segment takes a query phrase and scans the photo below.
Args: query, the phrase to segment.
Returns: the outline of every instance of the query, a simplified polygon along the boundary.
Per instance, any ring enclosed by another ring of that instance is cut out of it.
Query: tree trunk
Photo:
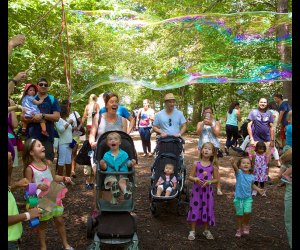
[[[281,62],[284,63],[290,63],[291,61],[291,46],[285,44],[279,41],[278,43],[278,47],[281,58]],[[289,104],[292,106],[292,81],[283,81],[283,94],[282,92],[283,97],[288,99]],[[277,11],[277,12],[282,13],[287,13],[288,11],[288,0],[278,0]],[[288,34],[289,30],[289,28],[287,24],[283,24],[279,26],[277,30],[277,37],[282,37],[287,34]]]
[[[197,125],[197,124],[201,119],[202,104],[203,94],[203,85],[201,84],[195,84],[194,87],[195,87],[195,91],[193,107],[192,122],[193,125]]]

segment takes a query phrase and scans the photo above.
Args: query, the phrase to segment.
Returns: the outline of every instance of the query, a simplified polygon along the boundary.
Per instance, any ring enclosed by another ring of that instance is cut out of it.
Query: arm
[[[240,122],[241,120],[240,108],[238,109],[236,109],[237,120]]]
[[[54,111],[53,114],[44,114],[44,119],[52,122],[57,122],[60,118],[60,112],[56,111]],[[32,119],[31,121],[34,122],[39,122],[43,119],[42,114],[35,114]]]
[[[224,121],[225,121],[226,124],[228,113],[226,113]]]
[[[87,117],[87,115],[88,109],[87,111],[88,106],[87,104],[84,110],[84,113],[83,113],[80,125],[78,126],[78,130],[79,129],[83,126],[85,121]],[[97,114],[93,117],[95,118],[95,117]],[[98,113],[99,115],[99,112]]]
[[[24,213],[19,214],[15,215],[12,215],[8,216],[8,226],[16,224],[23,221],[27,221],[27,219],[26,212]],[[29,218],[32,219],[40,216],[42,214],[36,206],[28,211],[29,215]]]
[[[218,121],[216,121],[215,126],[211,126],[212,130],[212,132],[217,138],[219,136],[221,128],[220,122]]]
[[[96,147],[95,137],[98,129],[99,117],[99,113],[100,112],[96,113],[93,119],[91,130],[89,136],[89,142],[90,144],[92,149],[95,149]],[[123,121],[122,124],[123,126]]]
[[[58,182],[71,183],[72,181],[70,177],[65,176],[55,175],[53,179],[54,179],[54,181]]]
[[[130,123],[129,122],[129,126],[127,132],[129,135],[131,131],[132,131],[135,124],[135,120],[131,114],[127,119],[128,119]]]
[[[25,72],[20,72],[13,78],[13,82],[11,79],[8,83],[8,97],[13,93],[14,89],[14,88],[16,84],[17,83],[21,82],[25,80],[27,76]]]
[[[252,127],[253,121],[250,121],[247,125],[247,130],[249,135],[250,141],[250,145],[254,146],[254,141],[252,131]]]
[[[19,188],[23,188],[27,186],[29,183],[28,179],[27,178],[23,178],[18,181],[12,184],[10,188],[11,190],[12,191],[13,191]]]
[[[270,125],[270,147],[274,147],[274,141],[275,135],[274,134],[273,123],[268,124]]]
[[[198,122],[197,125],[197,130],[196,131],[197,135],[201,135],[204,125],[204,123],[202,122]]]
[[[10,106],[8,108],[8,112],[20,110],[22,112],[26,109],[24,108],[20,105],[16,104],[18,105]]]
[[[259,187],[254,184],[252,184],[252,188],[257,191],[260,192],[258,193],[262,195],[265,191],[263,189],[257,188]]]
[[[33,99],[33,101],[32,102],[37,105],[39,105],[43,103],[44,99],[42,98],[40,98],[40,100]]]
[[[181,125],[179,136],[183,135],[186,131],[187,126],[185,122],[184,124]]]
[[[106,170],[107,169],[107,165],[105,161],[102,159],[101,161],[100,159],[100,164],[101,170]]]
[[[282,120],[284,113],[284,112],[282,109],[279,114],[278,121],[277,122],[277,126],[279,126]]]
[[[24,44],[25,40],[26,39],[24,35],[20,34],[19,34],[15,36],[10,39],[8,43],[8,59],[10,58],[12,51],[15,47],[20,46]]]
[[[135,159],[131,159],[133,160],[129,161],[128,166],[128,168],[130,168],[134,166],[135,164],[136,166],[136,160]]]
[[[229,159],[236,175],[237,171],[238,173],[238,167],[236,162],[232,156],[230,159]]]
[[[201,185],[201,180],[197,177],[195,177],[196,169],[197,162],[195,161],[191,169],[191,170],[190,174],[188,178],[191,182],[198,183],[196,184]]]
[[[126,133],[127,133],[127,120],[126,119],[122,117],[122,131]]]
[[[158,186],[163,183],[163,180],[160,176],[155,186],[157,187]]]
[[[139,119],[141,112],[141,108],[140,110],[139,108],[138,113],[136,117],[136,127],[138,127],[139,121],[141,119]]]

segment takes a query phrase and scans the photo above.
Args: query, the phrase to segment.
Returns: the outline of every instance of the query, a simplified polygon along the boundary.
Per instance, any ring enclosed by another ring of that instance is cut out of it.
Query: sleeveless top
[[[119,115],[117,115],[117,119],[116,121],[112,123],[108,122],[104,116],[102,114],[100,123],[98,127],[98,137],[104,133],[108,131],[110,131],[117,130],[122,131],[122,117]]]
[[[150,108],[147,109],[149,110],[145,110],[144,108],[141,108],[141,111],[139,119],[139,127],[152,127],[152,122],[150,118],[152,116],[154,116],[154,110]]]
[[[202,145],[207,142],[211,142],[216,148],[220,148],[220,142],[218,138],[213,134],[211,126],[207,125],[204,125],[201,135],[199,137],[198,145],[198,149],[201,149]],[[214,126],[216,125],[216,121],[214,119],[212,122],[212,126]]]
[[[237,113],[236,109],[233,109],[231,114],[230,115],[228,111],[227,114],[226,126],[227,125],[238,126],[237,114],[235,113]]]
[[[53,178],[51,172],[46,164],[46,169],[42,170],[37,169],[34,165],[33,166],[32,164],[28,166],[32,169],[33,174],[32,177],[32,182],[36,183],[38,185],[43,183],[42,180],[42,179],[47,178],[51,183],[53,180]]]

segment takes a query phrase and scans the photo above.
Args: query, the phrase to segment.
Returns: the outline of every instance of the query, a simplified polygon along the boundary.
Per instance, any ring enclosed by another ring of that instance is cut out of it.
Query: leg
[[[64,165],[60,166],[62,165],[58,165],[57,174],[58,175],[63,176],[64,174]]]
[[[40,250],[45,250],[47,249],[46,244],[46,234],[45,227],[47,223],[47,221],[43,222],[40,222],[39,226],[37,227],[38,235],[40,243]]]
[[[242,235],[242,226],[243,216],[238,215],[236,216],[237,224],[237,231],[235,235],[237,237],[241,237]]]
[[[71,164],[67,164],[65,165],[66,167],[66,176],[71,177],[71,167],[72,169]]]
[[[244,140],[241,146],[240,147],[244,152],[246,148],[250,141],[250,137],[251,136],[247,135]]]
[[[191,222],[191,231],[189,232],[188,239],[191,240],[195,240],[195,234],[196,226],[196,222]]]
[[[74,177],[76,177],[75,172],[76,165],[75,158],[77,154],[78,148],[78,144],[76,144],[74,148],[72,150],[71,165],[71,173],[72,177],[76,178]]]
[[[126,193],[126,180],[122,178],[120,178],[119,183],[118,183],[121,190],[123,194]]]
[[[231,141],[231,145],[229,146],[235,146],[236,143],[239,136],[238,131],[238,126],[232,126],[232,132],[233,140]]]
[[[217,183],[217,195],[223,195],[222,191],[221,190],[220,176],[219,171],[219,167],[218,165],[217,178],[218,182]]]
[[[284,215],[285,228],[287,233],[288,240],[290,248],[292,248],[292,186],[291,184],[287,184],[284,198],[284,204],[285,208]]]
[[[230,141],[231,143],[232,134],[230,125],[226,125],[226,143],[225,145],[227,149],[228,150],[231,145]]]
[[[279,154],[277,148],[275,147],[275,143],[274,145],[274,151],[272,155],[273,155],[275,162],[276,160],[277,166],[278,167],[279,167],[280,169],[281,163],[279,159]]]
[[[156,196],[159,196],[160,197],[163,190],[161,186],[158,186],[157,189]]]
[[[64,223],[64,220],[62,216],[57,216],[59,217],[54,217],[54,221],[58,232],[63,244],[64,248],[70,248],[70,246],[67,241],[66,231]]]

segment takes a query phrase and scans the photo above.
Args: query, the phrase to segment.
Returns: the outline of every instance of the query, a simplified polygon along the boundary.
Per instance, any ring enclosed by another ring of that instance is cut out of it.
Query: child
[[[121,136],[116,132],[112,132],[107,135],[106,142],[110,149],[109,151],[105,153],[103,158],[100,162],[101,169],[111,172],[129,172],[128,167],[129,168],[136,164],[136,162],[134,159],[130,160],[127,153],[121,149],[119,147],[121,143]],[[119,187],[124,195],[124,199],[129,200],[131,196],[132,187],[130,182],[127,183],[128,177],[127,175],[118,175],[120,176],[112,175],[107,175],[104,181],[105,188],[110,188],[114,198],[118,198],[120,196],[120,192]]]
[[[21,237],[23,229],[22,225],[22,221],[27,221],[29,220],[40,216],[40,213],[37,207],[31,209],[27,212],[19,214],[18,208],[13,193],[12,194],[13,189],[24,187],[25,187],[29,184],[28,179],[24,178],[10,186],[8,186],[8,249],[19,249],[18,246],[18,242]],[[13,166],[12,157],[10,152],[8,152],[8,185],[10,185]]]
[[[174,174],[174,165],[172,164],[166,164],[164,170],[164,175],[161,175],[158,180],[156,184],[157,188],[157,192],[156,196],[160,197],[162,192],[165,191],[165,196],[167,197],[171,195],[172,189],[175,190],[176,190],[177,182],[176,176]]]
[[[58,145],[59,143],[58,152],[58,165],[57,174],[59,175],[63,175],[64,169],[64,165],[66,168],[66,176],[70,177],[71,175],[71,163],[72,149],[69,144],[71,144],[73,139],[72,134],[72,128],[71,124],[73,124],[73,120],[66,121],[69,115],[68,107],[66,105],[62,105],[61,107],[61,111],[60,113],[61,117],[55,124],[56,129],[59,135]]]
[[[236,163],[233,158],[230,158],[231,163],[236,175],[236,183],[235,192],[234,205],[236,210],[237,222],[237,231],[235,236],[239,238],[243,235],[249,235],[250,231],[249,222],[250,218],[250,214],[252,210],[252,198],[251,194],[252,188],[257,191],[262,195],[264,191],[256,186],[254,183],[255,178],[253,174],[253,166],[252,161],[248,158],[244,157],[240,159]]]
[[[217,150],[211,142],[207,142],[202,145],[200,152],[199,161],[195,162],[192,168],[188,179],[194,183],[192,189],[190,200],[190,207],[187,218],[187,221],[191,222],[191,231],[189,232],[188,239],[191,240],[195,240],[195,234],[196,224],[200,225],[204,224],[204,230],[203,234],[206,238],[213,241],[214,237],[208,229],[209,225],[214,227],[215,223],[214,206],[213,186],[211,184],[217,183],[219,175],[218,169]]]
[[[45,192],[48,188],[48,186],[44,184],[42,180],[46,177],[50,182],[54,181],[59,182],[71,183],[71,177],[60,176],[58,175],[52,176],[50,168],[46,165],[45,154],[45,148],[38,139],[28,139],[25,143],[23,151],[24,177],[26,177],[29,182],[37,183],[37,188]],[[58,232],[62,240],[63,246],[61,249],[68,250],[74,250],[69,244],[67,240],[65,225],[64,226],[63,211],[64,209],[62,205],[57,205],[53,207],[52,211],[44,211],[40,218],[40,223],[37,229],[40,242],[40,249],[46,249],[46,236],[45,227],[49,219],[53,218]]]
[[[35,99],[35,96],[38,90],[36,86],[37,85],[35,85],[31,83],[27,83],[24,89],[24,93],[22,99],[22,105],[25,109],[25,117],[28,118],[32,117],[36,114],[40,114],[40,111],[37,105],[39,105],[43,103],[44,99],[40,98],[40,100],[39,101]],[[43,118],[40,123],[41,129],[41,133],[46,136],[48,137],[49,135],[46,129],[46,122]],[[22,132],[24,132],[25,133],[27,125],[27,123],[23,122],[22,128]]]
[[[256,185],[260,184],[260,188],[264,190],[264,184],[268,179],[268,166],[270,158],[270,154],[266,154],[267,148],[264,142],[260,141],[256,143],[254,154],[251,154],[249,150],[249,158],[253,161],[254,165],[254,172],[255,180],[254,184]],[[257,195],[257,190],[254,189],[252,193],[253,197]],[[266,193],[265,191],[261,193],[263,197],[266,197]]]

